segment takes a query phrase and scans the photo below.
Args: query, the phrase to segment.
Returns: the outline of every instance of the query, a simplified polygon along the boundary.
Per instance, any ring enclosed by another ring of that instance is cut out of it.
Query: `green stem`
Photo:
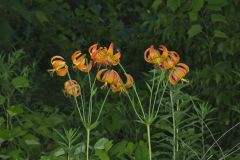
[[[204,127],[203,118],[202,120],[203,115],[202,114],[201,121],[201,129],[202,135],[201,139],[202,147],[202,155],[204,155],[205,151],[205,147],[204,136],[205,132],[204,134]]]
[[[68,151],[67,160],[70,160],[70,153]]]
[[[147,127],[148,143],[149,153],[149,160],[152,160],[152,156],[151,145],[151,138],[150,129],[150,125],[148,124],[146,125]]]
[[[138,113],[136,109],[135,105],[130,96],[128,92],[126,90],[126,94],[129,99],[130,102],[138,118],[142,123],[143,121],[143,120],[139,114]]]
[[[86,129],[87,133],[87,140],[86,153],[86,160],[89,160],[89,149],[90,135],[90,129]]]
[[[164,89],[160,99],[156,113],[154,117],[156,118],[159,112],[162,102],[163,97],[167,87],[168,83],[168,81],[167,81],[164,87]]]
[[[9,116],[6,108],[5,107],[4,103],[2,106],[6,117],[6,128],[9,129]]]
[[[74,98],[76,105],[78,111],[82,122],[84,122],[84,120],[80,109],[79,106],[76,96],[74,94]],[[72,80],[70,75],[68,71],[67,73],[69,80]],[[80,92],[80,96],[83,96],[81,94]],[[81,90],[80,86],[79,84],[79,87]]]
[[[91,78],[89,72],[88,73],[88,78],[90,91],[91,91],[90,95],[89,99],[90,97],[89,102],[89,107],[88,112],[89,110],[88,115],[88,122],[91,123],[92,111],[92,89],[93,87],[91,83]]]
[[[158,94],[160,86],[161,80],[160,78],[158,81],[157,88],[155,92],[154,102],[153,105],[151,115],[155,114],[154,113],[156,101]],[[162,94],[160,101],[161,102],[163,96]],[[163,74],[163,73],[162,72],[162,74]],[[162,75],[161,74],[161,76],[162,76]],[[164,84],[164,81],[163,82]],[[164,91],[165,91],[165,90],[164,89]],[[164,93],[164,92],[163,91],[163,93]],[[157,110],[158,110],[158,109],[157,108]]]
[[[156,72],[154,68],[154,73],[152,85],[150,93],[149,106],[149,118],[151,115],[152,101],[153,87],[154,89],[155,82]],[[153,106],[154,108],[154,105]]]
[[[170,97],[171,101],[172,113],[173,127],[173,160],[176,160],[176,130],[175,115],[174,107],[172,93],[170,90]]]
[[[100,117],[102,110],[105,104],[105,103],[110,91],[110,89],[109,89],[105,96],[104,100],[101,106],[99,113],[95,122],[97,122]]]
[[[176,127],[176,152],[180,151],[179,150],[179,140],[178,142],[179,137],[178,139],[179,129],[177,125]],[[179,105],[179,101],[178,100],[177,107],[177,111],[180,111]]]
[[[138,102],[139,104],[144,118],[146,118],[144,110],[140,99],[137,91],[136,88],[135,84],[133,84],[133,89],[135,93],[138,100]],[[119,62],[119,65],[125,74],[127,74],[125,70],[121,64]]]
[[[8,123],[10,131],[12,128],[12,120],[11,116],[9,116],[8,112],[6,112],[7,116]],[[10,92],[7,97],[7,109],[11,108],[10,107],[10,96],[11,98]]]
[[[93,83],[91,83],[91,78],[89,73],[88,71],[88,75],[90,90],[90,95],[89,104],[89,108],[88,119],[90,124],[92,119],[92,115],[93,101],[93,94],[91,93],[93,93],[96,81],[96,76],[94,79]],[[101,64],[98,68],[97,72],[100,70]]]

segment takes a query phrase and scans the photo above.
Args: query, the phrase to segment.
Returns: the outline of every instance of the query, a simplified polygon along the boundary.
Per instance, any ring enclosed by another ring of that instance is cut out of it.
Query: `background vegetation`
[[[65,151],[70,149],[72,157],[80,157],[84,152],[84,138],[85,134],[79,124],[70,100],[64,97],[62,92],[63,80],[59,78],[51,78],[46,71],[50,66],[49,60],[52,56],[58,54],[69,58],[74,50],[80,49],[86,52],[89,46],[96,42],[107,45],[113,41],[122,53],[122,63],[137,81],[137,86],[147,79],[146,73],[152,68],[145,63],[143,57],[144,50],[152,44],[157,45],[164,44],[170,49],[179,52],[184,62],[190,66],[190,73],[188,77],[190,84],[183,88],[184,92],[176,90],[176,96],[182,98],[179,105],[188,116],[179,114],[179,123],[185,119],[184,123],[179,124],[180,134],[179,142],[181,147],[178,152],[178,159],[194,159],[193,149],[201,157],[216,139],[229,129],[240,121],[240,80],[240,56],[239,52],[240,44],[240,0],[136,0],[132,1],[126,0],[92,0],[86,1],[70,0],[0,0],[0,118],[0,159],[37,159],[48,160],[64,158]],[[129,104],[123,96],[110,95],[103,113],[103,122],[93,134],[92,147],[92,154],[97,159],[105,160],[109,159],[120,160],[129,159],[146,160],[147,148],[145,130],[135,120],[136,118]],[[166,99],[166,108],[162,108],[160,115],[153,128],[153,143],[154,159],[158,159],[160,155],[166,159],[171,159],[171,139],[172,131],[168,126],[172,123],[169,119],[168,104]],[[239,148],[240,131],[239,126],[227,133],[219,142],[224,154],[230,153],[230,149],[236,145],[235,149]],[[221,159],[220,148],[216,145],[209,154],[214,159]],[[62,144],[61,134],[71,138],[66,141],[71,140],[71,148],[67,148]],[[240,158],[240,152],[234,154],[227,158],[235,160]],[[147,95],[145,89],[140,87],[142,96]],[[195,125],[203,127],[198,129]],[[194,105],[191,100],[195,101]]]

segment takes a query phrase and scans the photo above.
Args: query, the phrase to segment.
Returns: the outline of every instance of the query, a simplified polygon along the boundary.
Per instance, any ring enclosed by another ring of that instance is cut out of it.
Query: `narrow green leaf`
[[[6,99],[4,96],[0,95],[0,105],[4,104]]]
[[[25,143],[28,145],[40,145],[40,143],[39,142],[35,140],[34,140],[29,139],[25,140]]]
[[[192,3],[192,10],[196,12],[197,12],[202,8],[204,4],[204,0],[193,0]]]
[[[3,117],[0,117],[0,124],[1,126],[4,122],[5,121]]]
[[[156,11],[157,11],[158,8],[162,3],[164,1],[160,0],[155,0],[152,5],[153,10]]]
[[[190,20],[191,22],[192,20],[192,22],[197,20],[198,16],[198,13],[196,11],[192,11],[188,13]]]
[[[221,38],[228,38],[228,36],[223,32],[218,30],[214,30],[214,37]]]
[[[106,153],[107,152],[111,149],[111,148],[113,145],[112,141],[113,143],[112,139],[111,141],[109,141],[104,145]]]
[[[56,156],[57,157],[65,154],[65,153],[64,149],[61,148],[57,150],[53,153],[55,157]]]
[[[140,141],[139,144],[136,149],[135,154],[136,160],[147,160],[148,158],[148,149],[147,144],[142,141]]]
[[[93,97],[96,93],[98,88],[97,87],[93,90],[92,95]]]
[[[48,22],[48,18],[46,16],[44,12],[40,11],[35,11],[35,15],[39,22],[41,23]]]
[[[180,0],[168,0],[167,3],[167,7],[169,7],[174,13],[176,10],[177,9],[180,7]]]
[[[85,144],[84,143],[80,143],[78,147],[75,149],[74,154],[75,155],[79,155],[80,153],[84,153],[86,148]]]
[[[19,105],[14,105],[16,106],[12,106],[8,109],[7,110],[8,114],[12,117],[17,115],[23,113],[23,110],[21,106]]]
[[[212,14],[211,16],[211,20],[214,22],[220,22],[227,23],[225,16],[218,14]]]
[[[15,88],[26,88],[30,86],[29,84],[29,80],[27,78],[20,76],[17,77],[12,80],[12,83]]]
[[[152,92],[151,86],[146,82],[145,82],[147,87],[151,93],[151,90]]]
[[[128,143],[128,141],[124,140],[120,142],[116,144],[115,144],[111,150],[111,154],[118,156],[120,156],[125,153],[126,147]]]
[[[91,125],[89,128],[89,129],[93,130],[92,129],[96,128],[99,124],[98,120],[97,122],[96,122],[92,124]]]
[[[207,1],[208,5],[207,5],[209,9],[218,10],[227,5],[228,4],[228,0],[209,0]]]
[[[109,141],[107,138],[102,138],[98,140],[94,146],[94,150],[95,149],[103,150],[105,148],[105,144]]]
[[[102,150],[97,150],[95,154],[96,156],[100,158],[100,160],[110,160],[110,158],[107,153],[108,152],[106,152]]]
[[[202,26],[199,24],[194,24],[196,25],[192,25],[190,29],[188,30],[188,34],[189,38],[191,38],[198,34],[199,33],[203,32],[202,31]]]

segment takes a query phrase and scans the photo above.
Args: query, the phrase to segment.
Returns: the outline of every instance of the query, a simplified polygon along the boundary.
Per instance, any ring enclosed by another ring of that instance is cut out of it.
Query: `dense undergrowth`
[[[97,42],[102,45],[107,45],[111,42],[115,42],[116,46],[122,53],[121,62],[127,72],[132,75],[145,110],[148,111],[148,99],[150,95],[152,82],[155,74],[155,79],[164,81],[160,86],[159,93],[167,92],[162,98],[159,112],[157,117],[151,125],[151,147],[153,160],[165,159],[188,160],[224,159],[235,160],[239,159],[240,136],[239,123],[240,119],[239,92],[240,83],[239,54],[240,2],[236,0],[196,0],[188,1],[184,0],[118,1],[87,1],[81,2],[76,0],[70,1],[59,0],[53,1],[44,0],[38,1],[29,1],[1,0],[0,5],[0,136],[0,159],[39,159],[43,160],[76,159],[86,159],[86,144],[87,136],[84,125],[81,123],[74,99],[66,96],[62,90],[65,79],[55,76],[51,77],[46,71],[50,68],[50,57],[57,55],[63,56],[71,69],[70,58],[73,52],[80,49],[87,53],[88,47]],[[149,159],[148,136],[146,127],[140,122],[126,94],[117,94],[109,93],[100,117],[100,121],[91,132],[89,148],[90,159],[113,160],[144,160]],[[181,61],[189,65],[190,71],[186,77],[190,83],[172,86],[161,78],[163,73],[145,62],[143,56],[144,51],[152,44],[156,45],[163,44],[181,54]],[[107,90],[99,90],[93,99],[93,119],[96,119]],[[88,79],[86,75],[72,71],[82,86],[88,86]],[[133,96],[134,103],[139,106],[134,90],[130,88],[128,93]],[[125,73],[120,67],[116,69],[123,78]],[[90,92],[86,89],[84,95],[89,96]],[[98,66],[92,67],[97,72]],[[92,79],[96,74],[90,73]],[[96,82],[100,89],[100,83]],[[155,102],[159,104],[159,99]]]

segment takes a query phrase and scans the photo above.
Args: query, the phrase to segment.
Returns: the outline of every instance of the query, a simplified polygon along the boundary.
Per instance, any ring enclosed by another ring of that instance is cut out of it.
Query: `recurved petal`
[[[81,54],[82,54],[81,51],[75,51],[71,57],[71,59],[74,65],[77,65],[78,64],[78,60]]]
[[[121,53],[118,49],[117,52],[113,55],[115,56],[113,56],[115,60],[120,60],[121,56]]]
[[[94,44],[91,46],[90,46],[88,50],[90,55],[91,55],[97,51],[98,46],[97,42],[96,44]]]
[[[169,81],[172,85],[176,85],[179,80],[178,79],[174,74],[174,71],[171,71],[168,77]]]
[[[182,68],[188,73],[189,72],[189,68],[186,64],[182,63],[178,63],[177,66]]]
[[[114,43],[112,42],[111,42],[107,51],[107,55],[112,56],[113,54],[114,47]]]
[[[186,76],[186,75],[189,71],[189,67],[185,64],[184,63],[180,63],[176,65],[170,73],[169,76],[169,81],[172,85],[176,85],[178,82],[179,81]]]
[[[53,62],[57,60],[64,61],[64,58],[61,56],[53,56],[51,59],[51,64],[53,64]]]
[[[150,51],[149,53],[150,48],[147,48],[144,53],[144,58],[146,62],[150,62],[149,57],[148,58]]]
[[[65,76],[66,75],[68,71],[68,67],[66,66],[61,68],[57,70],[56,69],[56,74],[59,76]]]
[[[97,80],[98,80],[102,82],[103,82],[102,77],[104,75],[101,75],[109,69],[102,69],[100,70],[99,70],[96,76]]]
[[[87,73],[88,72],[92,69],[93,62],[91,60],[87,65],[85,62],[80,64],[79,66],[78,64],[78,69],[83,72]]]
[[[172,61],[176,64],[180,61],[180,57],[178,53],[174,51],[170,51],[169,53],[169,57],[170,56]]]
[[[160,46],[159,50],[163,51],[161,55],[161,57],[164,61],[168,56],[168,52],[169,52],[167,48],[165,47],[167,46],[161,45]]]
[[[166,46],[164,45],[160,45],[159,49],[164,52],[168,52],[168,50]]]
[[[134,81],[132,76],[129,74],[125,73],[125,75],[127,78],[127,80],[124,86],[125,86],[126,90],[127,89],[133,86]]]

